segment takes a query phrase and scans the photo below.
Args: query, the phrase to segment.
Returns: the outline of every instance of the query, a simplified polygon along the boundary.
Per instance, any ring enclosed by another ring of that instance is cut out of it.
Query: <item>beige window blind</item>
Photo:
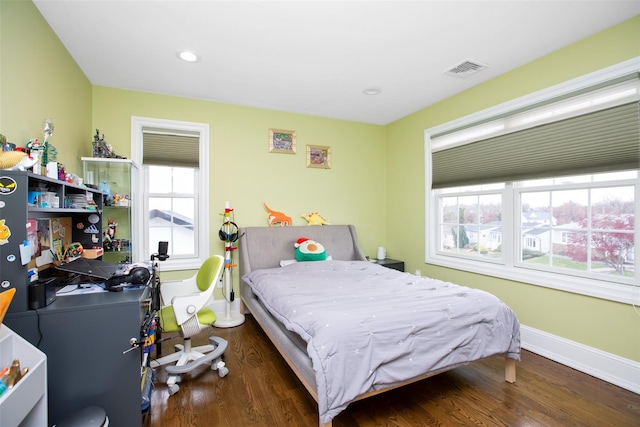
[[[432,156],[432,188],[437,188],[519,180],[640,168],[640,109],[637,101],[603,110],[506,134],[435,152]]]
[[[164,129],[143,128],[143,164],[183,167],[199,168],[199,134],[196,132],[186,132],[177,131],[168,132]]]

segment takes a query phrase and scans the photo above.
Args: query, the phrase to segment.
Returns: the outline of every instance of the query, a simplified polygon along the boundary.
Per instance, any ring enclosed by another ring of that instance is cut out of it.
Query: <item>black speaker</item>
[[[29,305],[29,309],[36,310],[44,307],[52,303],[56,298],[56,287],[58,283],[58,279],[54,277],[47,279],[42,279],[28,285]]]
[[[230,221],[226,221],[221,227],[219,231],[219,236],[220,240],[227,242],[234,242],[238,240],[238,226],[234,222]],[[229,233],[225,230],[229,226]]]

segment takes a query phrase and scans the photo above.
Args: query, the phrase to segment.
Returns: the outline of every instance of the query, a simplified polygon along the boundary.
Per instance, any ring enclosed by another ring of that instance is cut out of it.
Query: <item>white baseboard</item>
[[[610,383],[636,393],[640,395],[640,363],[591,347],[553,335],[543,331],[521,325],[521,344],[522,348]]]

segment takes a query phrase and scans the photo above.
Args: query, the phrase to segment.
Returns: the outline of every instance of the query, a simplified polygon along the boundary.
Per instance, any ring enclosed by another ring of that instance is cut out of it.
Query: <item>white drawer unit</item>
[[[3,323],[0,327],[0,367],[10,366],[14,359],[18,359],[22,369],[28,368],[28,372],[23,376],[15,386],[5,391],[0,397],[0,426],[7,427],[39,427],[47,425],[47,382],[46,355],[10,329]]]

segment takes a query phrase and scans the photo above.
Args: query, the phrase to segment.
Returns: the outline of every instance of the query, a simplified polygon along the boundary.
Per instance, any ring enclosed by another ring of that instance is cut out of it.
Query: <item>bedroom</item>
[[[210,123],[211,128],[212,188],[209,209],[218,213],[226,199],[236,208],[236,221],[242,225],[265,225],[265,213],[261,204],[264,200],[294,217],[308,210],[318,210],[335,223],[355,223],[365,253],[372,255],[378,246],[385,246],[390,255],[404,260],[407,271],[421,270],[422,274],[464,284],[472,284],[496,294],[516,310],[521,322],[547,341],[537,342],[549,355],[578,364],[597,358],[593,371],[615,366],[614,372],[607,373],[614,379],[640,378],[640,319],[630,305],[504,280],[500,280],[448,268],[431,266],[424,263],[424,129],[491,106],[639,56],[640,16],[630,19],[436,105],[417,112],[384,126],[338,120],[91,85],[31,2],[2,2],[2,52],[0,129],[13,140],[26,140],[41,133],[40,125],[44,117],[54,116],[57,128],[54,141],[61,152],[62,162],[81,169],[77,157],[88,154],[94,128],[99,128],[118,152],[129,153],[131,115]],[[333,145],[333,169],[305,169],[302,150],[295,156],[269,154],[266,148],[266,133],[269,128],[296,129],[300,145]],[[224,188],[223,182],[229,168],[237,177],[231,189]],[[220,252],[219,242],[212,238],[211,253]],[[362,190],[366,196],[354,200],[351,194]],[[255,168],[260,170],[260,179],[256,179]],[[256,187],[256,181],[264,182],[263,187]],[[211,234],[217,230],[214,219]],[[379,171],[385,172],[380,184]],[[517,90],[511,83],[518,80]]]

